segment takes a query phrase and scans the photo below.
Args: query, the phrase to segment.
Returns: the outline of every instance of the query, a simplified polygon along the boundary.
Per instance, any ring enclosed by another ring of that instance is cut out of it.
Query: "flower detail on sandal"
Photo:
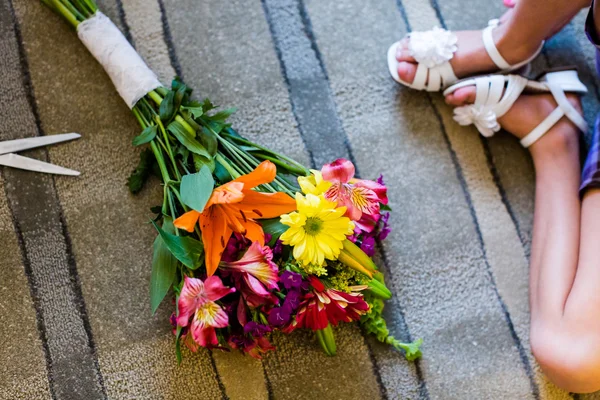
[[[431,31],[415,32],[410,33],[409,49],[410,53],[418,63],[423,64],[428,68],[432,68],[450,60],[457,49],[457,38],[455,34],[447,30],[435,26]]]
[[[469,105],[455,108],[453,119],[459,124],[463,126],[474,125],[484,137],[491,137],[501,129],[497,119],[496,113],[490,109],[483,106]]]

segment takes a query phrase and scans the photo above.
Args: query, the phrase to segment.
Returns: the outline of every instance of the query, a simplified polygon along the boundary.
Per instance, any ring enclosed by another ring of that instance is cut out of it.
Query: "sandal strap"
[[[526,86],[528,81],[527,79],[517,75],[492,75],[475,78],[476,96],[474,104],[455,108],[454,111],[454,120],[464,126],[473,124],[484,137],[491,137],[496,132],[500,130],[500,126],[496,119],[505,114],[512,106],[519,97]]]
[[[422,90],[424,89],[431,92],[435,92],[439,91],[444,87],[458,80],[449,62],[444,63],[430,68],[428,68],[422,63],[418,64],[416,74],[411,87]]]
[[[397,75],[397,63],[395,59],[395,53],[398,43],[391,47],[388,51],[388,61],[390,72],[396,81],[417,90],[438,91],[443,87],[450,85],[458,80],[449,62],[452,59],[457,48],[456,44],[457,40],[456,36],[450,31],[436,27],[428,31],[419,31],[410,33],[409,51],[417,62],[417,68],[415,77],[412,83],[403,82]]]
[[[532,145],[542,137],[564,116],[571,120],[584,134],[587,130],[587,124],[584,119],[568,100],[563,89],[562,89],[560,85],[552,83],[546,83],[549,89],[558,105],[558,107],[549,115],[535,128],[520,141],[521,145],[526,148]]]
[[[488,26],[483,30],[482,35],[484,46],[489,56],[495,64],[500,70],[507,70],[512,68],[512,65],[507,62],[500,54],[497,48],[493,39],[492,31],[499,25],[499,19],[494,19],[489,21]]]

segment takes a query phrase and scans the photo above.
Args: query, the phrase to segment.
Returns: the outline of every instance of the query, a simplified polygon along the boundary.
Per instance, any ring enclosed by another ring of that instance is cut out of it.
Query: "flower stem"
[[[49,0],[54,7],[54,10],[61,15],[76,29],[79,24],[79,22],[73,13],[71,13],[67,7],[62,4],[60,0]]]

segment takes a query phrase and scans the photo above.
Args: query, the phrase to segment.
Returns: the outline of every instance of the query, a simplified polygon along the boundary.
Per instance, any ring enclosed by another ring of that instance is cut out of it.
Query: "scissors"
[[[38,172],[45,173],[74,176],[80,175],[80,172],[62,167],[38,160],[17,155],[13,153],[25,150],[64,142],[80,138],[82,136],[77,133],[68,133],[64,134],[27,138],[0,142],[0,165]]]

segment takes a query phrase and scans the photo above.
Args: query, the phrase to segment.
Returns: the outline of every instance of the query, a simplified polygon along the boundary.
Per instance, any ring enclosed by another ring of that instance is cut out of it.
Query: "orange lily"
[[[199,220],[205,252],[205,262],[208,276],[213,275],[218,266],[225,248],[233,232],[241,234],[251,241],[264,245],[265,239],[262,227],[254,220],[279,217],[296,209],[296,203],[293,198],[282,192],[272,193],[262,193],[251,190],[257,186],[272,182],[276,175],[276,167],[271,161],[264,161],[253,171],[214,189],[202,213],[192,210],[175,219],[174,224],[177,228],[192,232]]]

